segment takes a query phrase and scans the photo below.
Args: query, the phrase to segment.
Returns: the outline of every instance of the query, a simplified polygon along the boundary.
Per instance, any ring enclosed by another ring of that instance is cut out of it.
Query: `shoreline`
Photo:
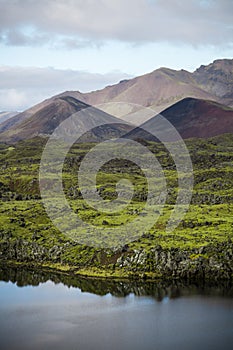
[[[93,279],[139,281],[149,282],[166,281],[204,282],[233,281],[233,261],[232,257],[233,249],[233,241],[228,241],[217,244],[210,245],[196,249],[187,252],[177,248],[165,249],[158,247],[150,251],[149,254],[144,251],[125,252],[120,255],[115,264],[99,266],[92,265],[82,266],[59,262],[33,260],[29,261],[12,259],[0,258],[0,268],[16,268],[33,270],[38,271],[45,271],[49,273],[57,273],[72,277]],[[154,260],[151,259],[151,254],[153,254]]]

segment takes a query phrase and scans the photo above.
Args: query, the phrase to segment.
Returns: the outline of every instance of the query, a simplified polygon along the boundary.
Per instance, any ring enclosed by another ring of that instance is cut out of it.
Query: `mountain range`
[[[137,126],[143,124],[152,128],[155,116],[160,113],[175,126],[183,138],[200,137],[205,138],[233,131],[233,59],[220,59],[206,66],[203,65],[192,73],[185,70],[174,70],[167,68],[161,68],[147,74],[128,80],[121,81],[117,84],[105,87],[104,89],[91,92],[85,94],[78,91],[67,91],[46,100],[4,121],[0,118],[0,141],[9,143],[39,135],[44,136],[50,135],[58,125],[72,114],[90,106],[97,106],[97,108],[106,112],[105,117],[109,116],[110,120],[112,116],[129,121]],[[118,125],[110,133],[116,136],[122,134],[122,126]],[[148,108],[149,113],[140,113],[137,106],[142,106]],[[133,131],[135,137],[142,137],[142,130],[137,129]]]

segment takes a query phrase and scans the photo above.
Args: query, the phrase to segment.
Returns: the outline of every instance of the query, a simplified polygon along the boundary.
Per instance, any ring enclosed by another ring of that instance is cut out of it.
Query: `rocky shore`
[[[10,240],[4,240],[0,241],[0,264],[7,264],[8,262],[30,266],[44,266],[51,267],[58,270],[64,270],[81,274],[91,276],[93,271],[95,271],[94,275],[98,278],[98,271],[101,276],[111,277],[127,277],[139,279],[154,279],[158,278],[188,280],[231,280],[233,277],[233,242],[230,240],[219,243],[211,244],[196,249],[184,250],[177,248],[162,249],[161,245],[147,251],[143,249],[137,250],[131,250],[127,245],[113,252],[101,250],[97,251],[93,250],[87,259],[83,261],[83,254],[84,246],[82,249],[82,255],[76,257],[76,263],[69,257],[69,253],[76,243],[72,242],[67,242],[49,249],[35,242],[30,242],[20,239],[12,241]]]

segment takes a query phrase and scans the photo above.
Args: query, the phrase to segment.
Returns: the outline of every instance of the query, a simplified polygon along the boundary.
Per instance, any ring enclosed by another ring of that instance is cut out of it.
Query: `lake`
[[[29,349],[57,349],[112,350],[125,349],[130,350],[165,349],[203,350],[233,349],[233,288],[230,284],[210,285],[186,285],[175,282],[171,284],[160,282],[156,283],[101,280],[80,278],[47,272],[1,267],[0,272],[0,350]]]

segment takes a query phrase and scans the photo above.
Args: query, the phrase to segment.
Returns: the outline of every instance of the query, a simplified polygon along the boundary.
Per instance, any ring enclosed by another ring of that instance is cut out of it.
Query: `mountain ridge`
[[[119,119],[93,107],[70,96],[64,97],[56,97],[37,111],[36,107],[36,112],[30,116],[25,118],[20,123],[16,116],[16,123],[12,125],[9,129],[5,130],[1,133],[1,141],[8,143],[15,143],[19,141],[39,136],[43,137],[47,137],[53,133],[53,132],[61,123],[72,115],[74,115],[75,119],[69,121],[66,125],[66,129],[67,137],[72,134],[72,130],[78,126],[84,135],[86,129],[90,130],[93,118],[96,118],[104,124],[108,125],[104,131],[101,127],[91,130],[86,137],[81,138],[83,142],[91,141],[91,142],[106,138],[107,136],[111,136],[119,137],[129,131],[131,127],[124,124]],[[80,121],[78,112],[82,111],[83,109],[87,109],[86,115],[80,115],[81,119]]]
[[[174,106],[173,113],[176,107],[176,103],[187,98],[191,98],[199,100],[199,104],[204,103],[200,101],[211,101],[221,104],[221,106],[215,105],[215,109],[218,111],[217,124],[222,131],[225,132],[220,126],[220,109],[226,119],[225,108],[230,108],[233,104],[233,59],[220,59],[213,62],[206,66],[202,65],[192,73],[182,69],[178,70],[162,67],[151,72],[135,78],[122,80],[117,84],[105,87],[104,89],[90,92],[84,94],[79,91],[67,91],[47,99],[23,112],[16,115],[0,124],[0,137],[3,142],[21,139],[29,136],[34,129],[35,135],[42,134],[50,135],[52,124],[54,128],[56,124],[52,118],[56,117],[58,121],[63,120],[73,113],[77,112],[72,103],[72,99],[78,101],[79,106],[84,103],[87,106],[94,106],[110,115],[132,123],[137,121],[137,125],[143,124],[152,117],[161,112],[166,114],[167,109]],[[136,119],[135,106],[141,106],[150,109],[152,113],[138,113]],[[45,125],[41,126],[41,130],[36,130],[36,125],[43,124],[43,117],[47,120],[50,130],[46,129]],[[64,104],[64,99],[71,101],[65,108]],[[30,130],[26,131],[27,121],[29,121],[30,126]],[[228,117],[227,125],[231,127],[230,117]],[[186,135],[192,138],[191,131]],[[60,100],[60,107],[56,106]],[[202,125],[204,121],[202,114]],[[193,136],[197,136],[195,132]]]
[[[233,108],[231,108],[213,101],[203,100],[191,98],[189,97],[177,102],[173,105],[169,107],[161,113],[162,117],[164,118],[174,126],[183,139],[196,138],[209,138],[228,133],[233,133]],[[128,137],[135,139],[140,139],[155,140],[154,135],[158,132],[156,120],[157,116],[154,116],[139,127],[129,132]],[[169,132],[167,136],[168,137],[167,141],[176,141],[169,138]],[[150,130],[151,134],[144,131],[143,129]]]
[[[231,106],[233,106],[233,59],[221,59],[213,62],[206,66],[202,65],[192,73],[184,69],[178,70],[162,67],[151,72],[131,79],[127,79],[113,85],[108,86],[103,89],[83,94],[79,92],[71,91],[62,93],[61,95],[70,95],[92,105],[96,105],[110,102],[124,102],[141,104],[142,106],[153,108],[157,114],[177,101],[187,97],[191,97],[211,100]],[[227,81],[224,84],[224,79]]]

